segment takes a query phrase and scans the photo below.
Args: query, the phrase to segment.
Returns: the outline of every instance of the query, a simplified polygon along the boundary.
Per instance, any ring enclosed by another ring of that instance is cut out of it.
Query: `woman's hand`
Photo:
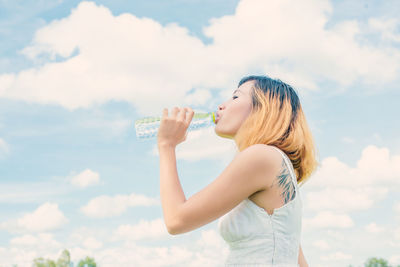
[[[175,147],[180,143],[186,140],[187,130],[194,115],[194,111],[189,107],[183,108],[174,107],[170,117],[168,117],[168,109],[164,108],[157,137],[158,141],[158,146],[165,146],[163,145]],[[185,115],[188,111],[188,116]]]

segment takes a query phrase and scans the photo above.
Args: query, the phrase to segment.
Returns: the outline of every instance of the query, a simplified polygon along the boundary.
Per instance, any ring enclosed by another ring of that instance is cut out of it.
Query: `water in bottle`
[[[139,119],[135,121],[135,125],[136,135],[139,140],[144,140],[153,138],[157,136],[158,131],[162,116],[157,116],[155,117],[147,117]],[[195,113],[187,130],[188,131],[194,130],[196,129],[208,127],[215,124],[216,115],[216,111],[205,113]]]

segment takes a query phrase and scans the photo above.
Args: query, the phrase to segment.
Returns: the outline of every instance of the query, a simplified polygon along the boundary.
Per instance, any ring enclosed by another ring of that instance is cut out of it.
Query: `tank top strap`
[[[297,180],[296,176],[294,172],[293,166],[290,160],[286,154],[281,150],[278,148],[274,146],[271,147],[273,147],[280,152],[283,157],[284,161],[286,165],[289,170],[290,175],[293,183],[294,183],[296,190],[298,187]]]

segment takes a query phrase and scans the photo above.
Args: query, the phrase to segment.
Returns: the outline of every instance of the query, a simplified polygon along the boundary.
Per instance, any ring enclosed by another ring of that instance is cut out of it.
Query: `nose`
[[[217,116],[219,119],[221,116],[221,110],[225,109],[225,105],[224,104],[220,104],[218,107]]]

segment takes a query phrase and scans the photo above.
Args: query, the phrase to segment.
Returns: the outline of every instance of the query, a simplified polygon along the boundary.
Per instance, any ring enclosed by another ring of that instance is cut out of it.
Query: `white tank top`
[[[296,177],[290,159],[279,149],[274,147],[281,153],[288,168],[295,190],[295,197],[280,208],[275,208],[271,215],[248,198],[244,200],[229,212],[218,219],[218,230],[220,234],[229,246],[229,254],[225,262],[225,266],[236,266],[293,267],[298,267],[298,259],[302,220],[302,201]]]

